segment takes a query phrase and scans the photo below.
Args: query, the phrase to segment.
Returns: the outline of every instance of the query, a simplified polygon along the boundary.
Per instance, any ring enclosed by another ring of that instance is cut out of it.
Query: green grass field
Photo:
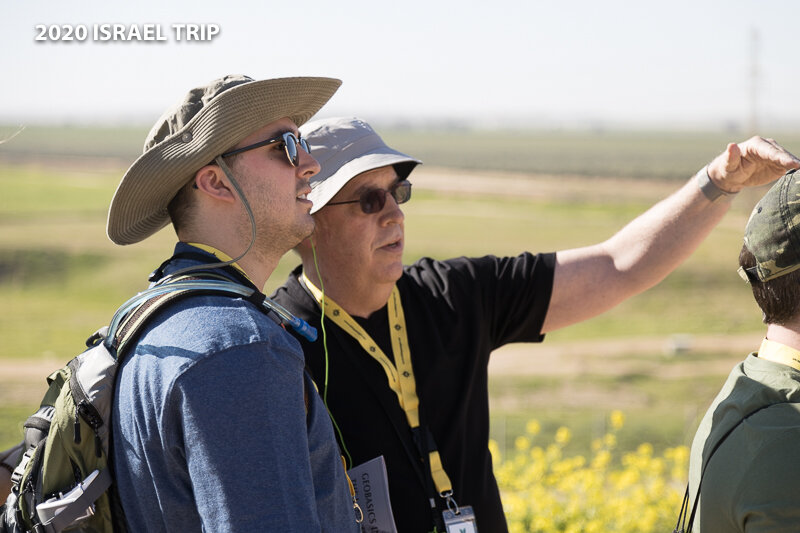
[[[685,179],[726,145],[721,135],[685,138],[672,134],[578,134],[556,133],[480,134],[473,132],[414,132],[398,130],[385,135],[389,141],[429,162],[415,173],[414,199],[406,205],[406,262],[422,256],[444,258],[456,255],[515,254],[525,250],[548,251],[591,244],[606,238],[661,197],[664,190],[677,187],[676,176]],[[142,243],[127,247],[113,246],[105,236],[106,207],[126,163],[134,158],[145,132],[137,130],[71,130],[29,128],[0,149],[0,303],[0,362],[43,362],[57,367],[79,351],[86,337],[107,321],[118,305],[145,286],[147,274],[168,255],[175,241],[170,228]],[[531,348],[531,375],[492,375],[493,437],[506,447],[532,417],[542,422],[545,434],[568,424],[576,437],[571,445],[580,448],[605,431],[604,422],[610,409],[621,408],[629,416],[620,441],[631,446],[646,440],[663,447],[687,443],[702,412],[721,384],[725,373],[705,368],[719,359],[731,365],[755,346],[744,346],[707,353],[680,355],[695,366],[688,376],[663,378],[658,370],[613,372],[609,375],[578,371],[567,375],[536,374],[537,348]],[[690,260],[657,287],[602,316],[548,336],[546,346],[555,347],[578,341],[597,342],[643,337],[759,332],[761,325],[747,288],[736,275],[735,265],[745,221],[760,192],[742,193],[730,213]],[[446,191],[427,186],[425,177],[436,172],[436,164],[450,168],[479,169],[581,176],[550,179],[550,185],[567,184],[581,194],[515,194],[509,175],[496,176],[497,194],[459,192],[459,186]],[[44,377],[22,377],[10,370],[0,376],[0,449],[20,438],[20,421],[35,408],[44,388]],[[667,369],[678,357],[665,357],[661,344],[608,362],[624,369],[649,360]],[[283,281],[298,259],[289,253],[266,286],[268,293]],[[621,182],[607,177],[627,178],[641,172],[641,178]],[[13,128],[0,128],[0,138],[11,135]],[[624,192],[635,187],[644,192],[633,195]],[[113,159],[92,159],[106,153]],[[789,140],[800,146],[800,135]]]
[[[530,131],[512,129],[482,130],[477,129],[386,125],[375,123],[376,127],[388,144],[421,159],[430,166],[464,169],[498,170],[541,174],[671,179],[680,180],[694,172],[726,147],[726,143],[744,141],[750,135],[734,132],[685,131],[618,131],[610,130],[576,131],[564,130]],[[0,140],[16,135],[12,141],[0,147],[0,156],[20,160],[76,160],[80,164],[83,157],[99,157],[125,166],[140,154],[148,127],[98,127],[30,125],[20,131],[22,126],[15,124],[0,124]],[[794,153],[800,152],[800,132],[762,131],[763,136],[776,138],[781,144]]]

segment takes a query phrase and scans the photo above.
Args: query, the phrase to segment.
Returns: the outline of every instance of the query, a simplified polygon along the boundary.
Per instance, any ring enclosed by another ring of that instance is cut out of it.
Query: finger
[[[766,141],[768,143],[780,154],[778,163],[782,166],[786,166],[787,164],[792,165],[799,161],[800,159],[796,157],[792,154],[786,150],[772,138],[767,138]],[[785,160],[788,155],[789,160]]]
[[[744,158],[754,163],[760,163],[773,164],[785,168],[797,168],[800,163],[800,159],[789,152],[772,139],[766,139],[755,137],[743,143],[744,153]]]
[[[800,160],[792,154],[780,147],[775,147],[764,156],[766,162],[785,169],[791,169],[800,167]]]
[[[727,172],[735,171],[740,166],[743,152],[739,145],[735,143],[729,143],[726,149],[725,156],[725,168]]]

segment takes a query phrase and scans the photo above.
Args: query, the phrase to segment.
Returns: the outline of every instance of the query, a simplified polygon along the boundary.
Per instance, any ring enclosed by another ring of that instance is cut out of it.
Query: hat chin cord
[[[238,256],[228,261],[191,266],[176,271],[162,279],[159,283],[165,280],[185,274],[188,272],[199,270],[206,270],[210,268],[222,268],[237,262],[243,258],[252,248],[256,239],[256,226],[253,213],[248,201],[242,189],[234,177],[232,172],[221,156],[217,156],[214,161],[220,166],[236,192],[243,205],[248,217],[251,227],[251,240],[245,251]]]
[[[158,281],[155,285],[159,285],[170,279],[192,271],[205,270],[212,268],[222,268],[241,260],[252,248],[256,239],[256,226],[254,216],[246,196],[221,156],[216,156],[215,161],[223,170],[243,204],[251,225],[251,240],[245,251],[235,258],[228,261],[197,265],[180,269]],[[253,296],[260,295],[259,304],[274,312],[279,318],[281,324],[287,324],[300,335],[312,342],[316,340],[317,336],[316,330],[303,320],[295,316],[283,307],[261,293],[256,287],[251,294],[247,296],[248,300]]]

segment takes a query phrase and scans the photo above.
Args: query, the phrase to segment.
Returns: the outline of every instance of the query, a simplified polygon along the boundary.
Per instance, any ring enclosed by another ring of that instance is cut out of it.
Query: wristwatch
[[[722,197],[730,197],[735,196],[738,192],[730,192],[720,189],[710,178],[708,172],[708,167],[707,165],[697,173],[695,177],[699,188],[709,201],[713,202]]]

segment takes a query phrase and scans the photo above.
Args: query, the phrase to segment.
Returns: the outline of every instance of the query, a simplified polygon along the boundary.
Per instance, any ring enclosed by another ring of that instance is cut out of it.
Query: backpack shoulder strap
[[[165,305],[187,295],[200,293],[215,294],[225,294],[246,299],[283,327],[288,325],[297,333],[312,342],[317,338],[316,330],[303,320],[297,317],[256,289],[231,281],[224,277],[203,271],[202,276],[194,275],[174,278],[165,283],[156,285],[130,299],[117,310],[109,326],[105,336],[96,334],[89,339],[95,342],[101,337],[114,358],[121,353],[150,317]]]
[[[174,292],[156,295],[148,299],[124,317],[119,328],[114,334],[111,345],[118,359],[123,354],[129,343],[142,329],[153,315],[168,304],[188,294],[187,291]]]
[[[151,317],[171,303],[191,295],[204,294],[225,294],[234,297],[240,297],[249,298],[243,293],[251,291],[221,276],[207,274],[201,277],[197,276],[189,276],[177,278],[162,286],[156,286],[140,294],[137,298],[143,298],[143,302],[129,311],[125,311],[125,304],[116,313],[125,313],[117,329],[109,332],[111,347],[119,358]],[[210,288],[203,282],[212,281],[217,282],[214,288]]]

